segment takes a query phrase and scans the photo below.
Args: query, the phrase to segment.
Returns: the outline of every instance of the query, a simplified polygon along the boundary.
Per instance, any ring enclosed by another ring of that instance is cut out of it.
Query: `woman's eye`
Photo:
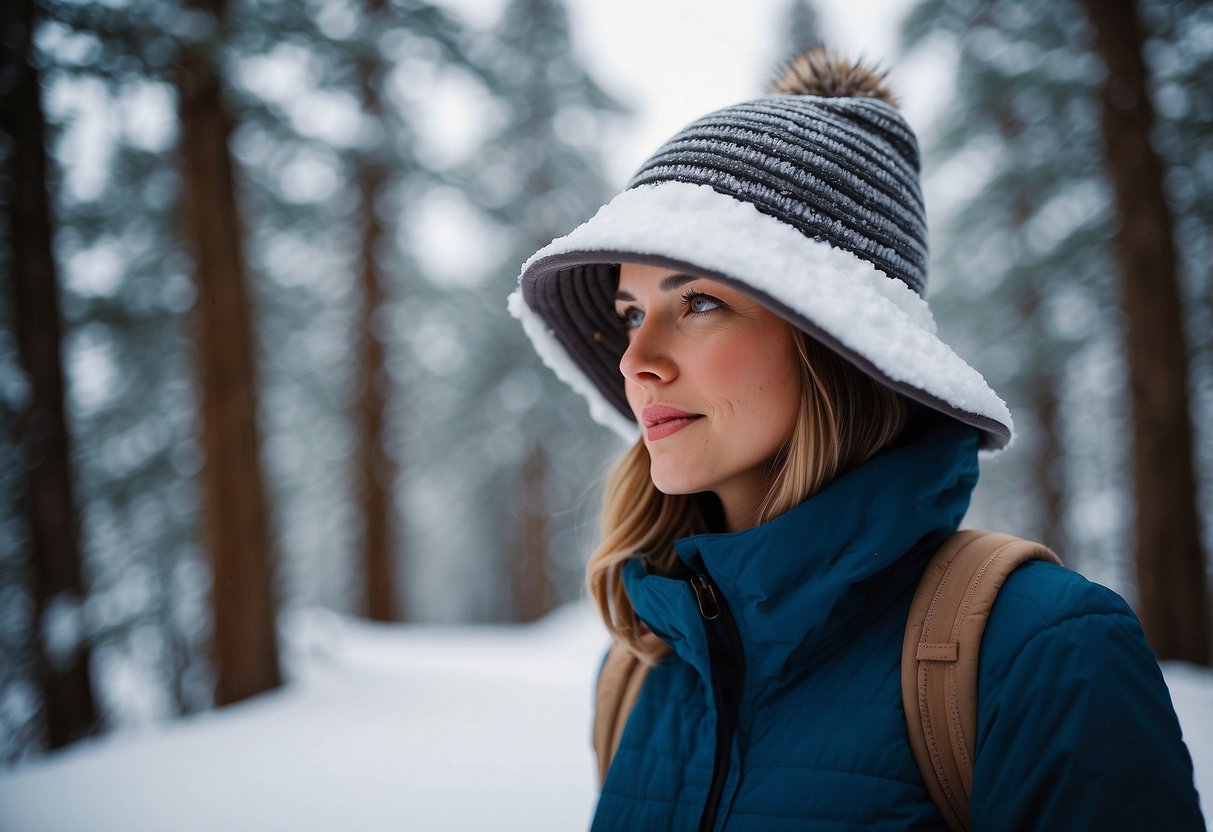
[[[720,308],[724,305],[723,302],[711,296],[698,293],[691,293],[683,298],[685,304],[692,313],[699,314],[710,312]]]
[[[631,329],[638,328],[642,323],[644,319],[644,315],[643,311],[635,307],[628,307],[620,316],[620,320],[625,329]]]

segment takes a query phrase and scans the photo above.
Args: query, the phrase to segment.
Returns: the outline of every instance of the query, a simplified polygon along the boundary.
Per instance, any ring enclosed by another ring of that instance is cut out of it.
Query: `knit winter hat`
[[[681,130],[644,163],[623,192],[582,225],[536,252],[522,267],[519,288],[509,297],[509,311],[519,319],[543,361],[588,401],[593,418],[633,440],[640,431],[626,400],[619,361],[629,342],[613,308],[621,261],[659,266],[716,280],[739,288],[877,380],[917,402],[981,430],[983,449],[1000,450],[1011,441],[1013,426],[1007,407],[980,375],[937,337],[934,319],[922,295],[926,288],[927,242],[916,138],[883,83],[883,75],[818,48],[794,60],[772,87],[772,94],[710,113]]]

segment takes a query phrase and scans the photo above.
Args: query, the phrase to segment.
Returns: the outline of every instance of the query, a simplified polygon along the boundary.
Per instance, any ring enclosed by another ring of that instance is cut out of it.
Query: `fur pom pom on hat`
[[[826,97],[867,97],[879,99],[895,108],[899,104],[885,83],[887,73],[864,65],[860,62],[846,59],[822,47],[818,47],[793,58],[769,87],[768,94],[811,95]]]
[[[980,430],[984,450],[1004,449],[1013,436],[1009,410],[979,374],[938,338],[933,317],[923,297],[927,278],[927,233],[919,177],[919,153],[915,135],[896,109],[882,73],[819,48],[792,60],[772,86],[772,94],[706,114],[681,130],[644,162],[623,192],[571,233],[550,243],[526,261],[509,303],[544,362],[589,402],[592,416],[630,440],[639,436],[618,366],[628,340],[613,310],[620,262],[650,264],[733,284],[877,380],[918,403]]]

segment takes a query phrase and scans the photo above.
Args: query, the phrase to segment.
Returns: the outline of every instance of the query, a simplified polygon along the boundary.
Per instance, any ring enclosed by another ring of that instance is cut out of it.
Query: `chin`
[[[668,496],[688,495],[703,492],[705,489],[693,487],[675,486],[667,486],[654,481],[654,484],[658,491]]]
[[[650,467],[650,475],[653,483],[657,490],[668,495],[684,495],[698,493],[706,490],[710,490],[710,486],[704,482],[704,478],[695,476],[689,472],[672,470],[655,462]]]

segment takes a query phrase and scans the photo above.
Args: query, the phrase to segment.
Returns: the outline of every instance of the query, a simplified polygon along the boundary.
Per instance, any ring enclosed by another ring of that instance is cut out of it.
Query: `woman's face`
[[[773,459],[792,432],[801,399],[798,360],[792,326],[740,291],[711,280],[657,267],[622,263],[615,306],[628,332],[629,344],[620,362],[629,404],[638,421],[651,458],[651,476],[657,488],[668,495],[713,491],[721,500],[730,530],[750,526],[770,486]]]

